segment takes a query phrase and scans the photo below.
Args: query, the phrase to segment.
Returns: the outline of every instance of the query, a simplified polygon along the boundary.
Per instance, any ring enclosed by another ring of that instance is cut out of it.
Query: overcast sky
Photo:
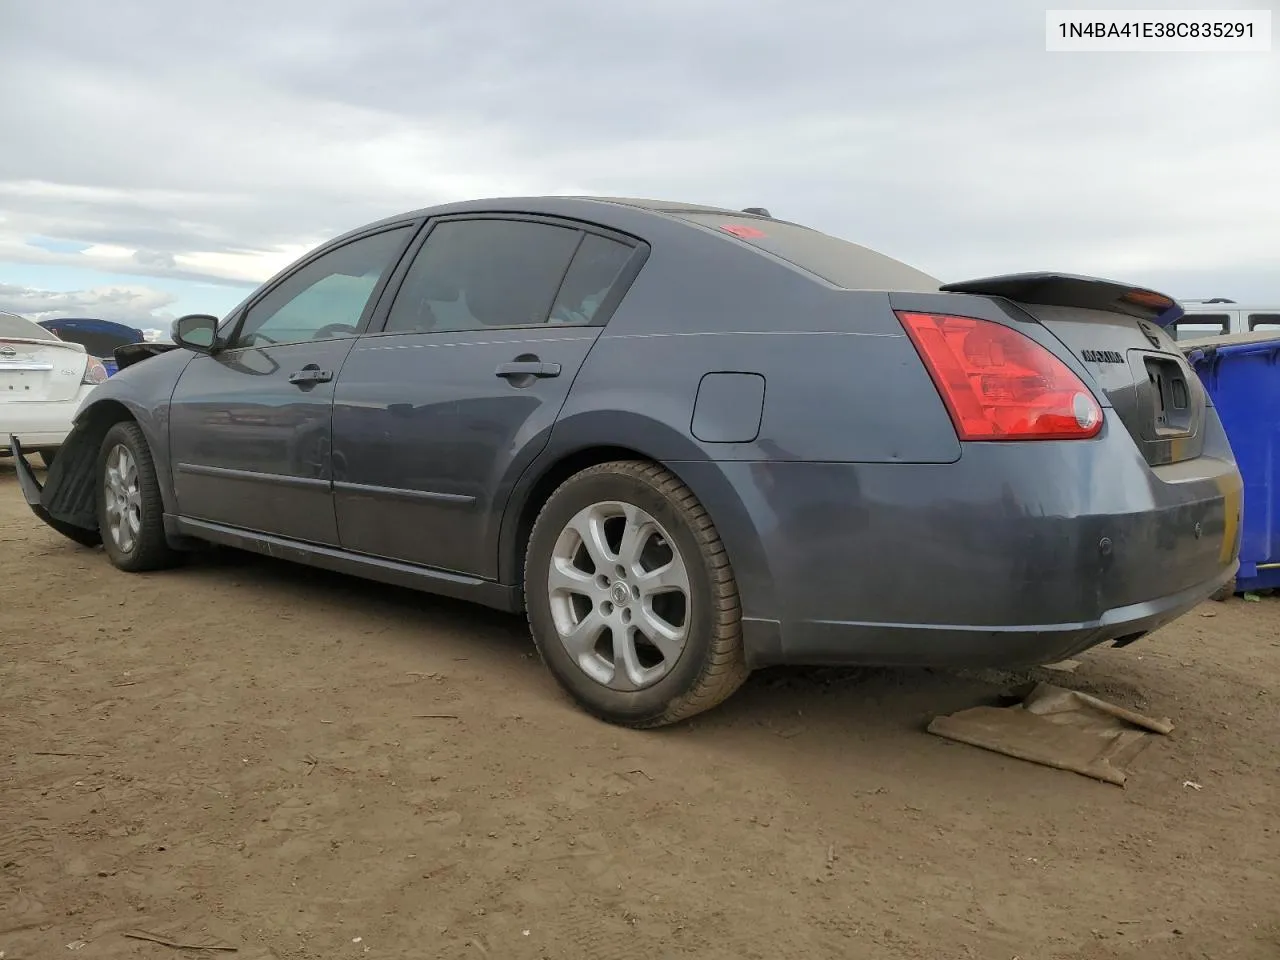
[[[224,312],[278,268],[332,235],[383,215],[454,199],[521,194],[594,193],[657,197],[740,207],[754,205],[881,250],[947,280],[1037,268],[1091,273],[1154,286],[1176,296],[1280,302],[1280,52],[1268,54],[1046,54],[1043,4],[997,0],[867,3],[846,0],[475,0],[468,4],[397,0],[234,0],[186,5],[165,0],[0,0],[0,307],[33,316],[82,315],[158,323],[183,312]],[[1274,10],[1277,0],[1235,4]]]

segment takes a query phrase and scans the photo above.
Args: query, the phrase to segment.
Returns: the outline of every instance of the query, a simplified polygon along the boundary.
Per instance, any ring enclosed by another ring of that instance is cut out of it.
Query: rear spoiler
[[[1099,278],[1057,273],[1037,272],[1005,275],[947,284],[940,287],[941,291],[1003,297],[1021,303],[1097,310],[1127,315],[1165,327],[1182,317],[1185,311],[1172,297],[1148,289]]]
[[[0,337],[5,343],[31,345],[42,347],[54,346],[69,349],[75,352],[86,352],[80,344],[59,338],[52,340],[40,338],[20,337],[6,337]]]

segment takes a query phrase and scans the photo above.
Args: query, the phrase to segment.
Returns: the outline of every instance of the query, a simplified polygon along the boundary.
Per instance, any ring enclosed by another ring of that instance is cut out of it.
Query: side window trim
[[[394,269],[389,273],[385,283],[372,299],[373,309],[362,332],[361,337],[374,336],[384,333],[391,308],[402,287],[412,265],[429,235],[441,218],[436,217],[423,220],[414,232]]]
[[[557,283],[552,291],[550,298],[541,312],[542,320],[537,326],[544,326],[548,324],[552,312],[564,287],[565,282],[572,268],[575,259],[581,250],[586,235],[585,231],[578,229],[576,239],[573,250],[568,259]]]
[[[388,223],[346,238],[338,243],[331,243],[317,249],[279,274],[260,289],[247,301],[235,310],[226,337],[227,344],[233,343],[240,333],[248,313],[279,287],[321,258],[351,244],[379,235],[408,227],[408,236],[392,259],[392,268],[384,272],[368,299],[357,326],[357,337],[367,332],[383,292],[390,280],[401,268],[405,262],[407,249],[412,246],[423,222],[420,217]],[[247,346],[227,346],[224,353],[263,348]]]
[[[609,292],[600,303],[587,326],[598,327],[605,327],[628,292],[645,264],[651,252],[649,244],[643,241],[633,241],[631,255],[612,282]],[[609,234],[600,233],[608,239],[617,239]]]
[[[586,234],[593,234],[631,247],[633,252],[613,283],[609,294],[601,303],[591,321],[583,326],[593,327],[605,325],[638,275],[649,255],[651,248],[645,240],[591,222],[539,214],[485,211],[439,215],[424,222],[402,254],[396,268],[389,274],[386,282],[376,296],[376,305],[368,320],[361,337],[404,335],[399,331],[386,331],[391,310],[414,261],[437,225],[452,221],[492,220],[533,222],[579,231],[579,238],[546,311],[548,317]],[[539,329],[549,326],[545,320],[539,323],[486,328],[493,330]]]

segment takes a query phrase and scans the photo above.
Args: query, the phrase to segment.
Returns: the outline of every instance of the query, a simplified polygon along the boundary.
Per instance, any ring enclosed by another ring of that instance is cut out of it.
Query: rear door
[[[9,314],[0,314],[0,403],[14,402],[67,401],[74,399],[80,389],[85,372],[87,359],[85,352],[77,345],[61,341],[55,334],[24,318]]]
[[[361,553],[484,578],[496,578],[499,519],[515,480],[545,444],[577,372],[637,269],[644,250],[636,241],[589,226],[534,217],[468,216],[436,220],[405,270],[379,330],[359,339],[343,367],[334,399],[335,504],[342,547]]]

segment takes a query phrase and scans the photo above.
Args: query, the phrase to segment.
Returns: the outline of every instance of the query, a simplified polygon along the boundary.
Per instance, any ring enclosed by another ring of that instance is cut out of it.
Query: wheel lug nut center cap
[[[627,585],[619,581],[614,583],[610,590],[610,596],[615,605],[620,606],[625,606],[631,601],[631,592]]]

